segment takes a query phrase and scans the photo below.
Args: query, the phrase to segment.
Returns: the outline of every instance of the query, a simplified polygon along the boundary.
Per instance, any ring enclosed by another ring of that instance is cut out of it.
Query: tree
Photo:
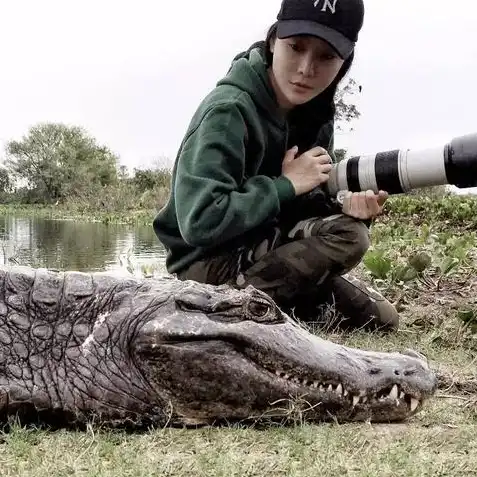
[[[134,168],[134,175],[133,182],[138,189],[143,191],[146,190],[153,190],[158,187],[170,187],[171,174],[169,169],[163,168],[157,169],[153,168],[145,169]]]
[[[84,190],[113,183],[117,180],[117,167],[118,159],[107,147],[98,145],[95,139],[90,136],[81,127],[69,126],[59,123],[41,123],[31,128],[26,136],[19,141],[10,141],[6,146],[7,159],[6,164],[8,169],[16,180],[25,183],[28,188],[36,191],[36,196],[46,201],[56,201]]]
[[[335,95],[335,105],[336,109],[335,118],[336,129],[339,131],[343,131],[343,123],[350,123],[360,117],[360,113],[356,105],[349,101],[348,97],[361,93],[362,87],[353,79],[349,77],[348,81],[343,83],[338,89]],[[347,153],[347,149],[337,148],[334,152],[337,162],[339,162],[345,158]],[[354,130],[350,126],[349,131]]]
[[[11,190],[11,184],[10,177],[6,168],[4,167],[0,167],[0,194],[3,195],[9,193]]]
[[[347,149],[339,148],[334,150],[334,154],[337,162],[339,162],[346,158]]]
[[[120,165],[119,167],[118,174],[118,179],[121,181],[125,181],[127,180],[129,176],[127,168],[128,167],[124,165]]]
[[[355,104],[348,102],[347,97],[355,95],[361,92],[362,87],[358,85],[354,79],[350,78],[344,85],[339,87],[336,93],[335,98],[336,113],[335,118],[337,125],[337,129],[342,129],[341,123],[345,122],[348,123],[360,117],[360,113]]]

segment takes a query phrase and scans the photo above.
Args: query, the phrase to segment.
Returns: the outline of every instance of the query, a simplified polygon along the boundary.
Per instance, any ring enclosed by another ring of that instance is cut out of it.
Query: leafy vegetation
[[[69,195],[75,194],[86,188],[99,188],[113,183],[117,180],[116,169],[118,159],[106,146],[100,146],[79,127],[69,127],[62,124],[53,124],[40,124],[31,128],[28,134],[19,141],[10,141],[6,147],[7,158],[6,167],[10,174],[9,187],[13,185],[13,180],[20,184],[24,184],[24,188],[28,191],[27,197],[33,201],[51,202],[63,199]]]
[[[3,168],[0,168],[0,199],[5,211],[14,209],[58,217],[67,216],[85,216],[89,218],[98,218],[106,222],[113,221],[131,221],[131,218],[144,217],[146,211],[148,223],[167,198],[170,181],[170,171],[164,167],[142,168],[135,168],[130,175],[124,166],[119,165],[119,158],[105,146],[101,145],[82,128],[55,123],[37,124],[20,141],[10,141],[6,147],[6,157]]]
[[[453,273],[458,267],[468,265],[472,259],[472,251],[476,243],[477,218],[474,211],[477,210],[477,197],[469,196],[447,196],[429,201],[425,197],[413,196],[391,198],[387,212],[372,228],[373,243],[364,260],[364,264],[374,278],[387,281],[388,284],[402,285],[407,282],[437,275],[440,279]]]

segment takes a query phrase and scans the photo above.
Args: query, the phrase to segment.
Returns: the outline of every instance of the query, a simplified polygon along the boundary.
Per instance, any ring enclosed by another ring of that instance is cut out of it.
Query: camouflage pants
[[[212,257],[195,262],[186,270],[178,274],[179,278],[214,284],[228,283],[233,286],[243,288],[250,285],[265,292],[287,311],[294,308],[311,309],[322,303],[332,301],[354,317],[355,325],[362,326],[369,322],[384,328],[397,326],[397,314],[394,309],[380,294],[349,278],[345,274],[358,264],[369,247],[369,230],[363,222],[343,214],[339,214],[327,217],[313,218],[298,222],[290,229],[286,230],[276,226],[270,226],[254,236],[246,238],[242,244],[234,248],[220,251]]]

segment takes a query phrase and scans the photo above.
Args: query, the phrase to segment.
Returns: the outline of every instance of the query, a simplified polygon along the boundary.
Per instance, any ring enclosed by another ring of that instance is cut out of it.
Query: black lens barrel
[[[454,185],[459,188],[477,187],[477,134],[471,134],[455,138],[446,146],[444,156],[445,167],[448,183]]]

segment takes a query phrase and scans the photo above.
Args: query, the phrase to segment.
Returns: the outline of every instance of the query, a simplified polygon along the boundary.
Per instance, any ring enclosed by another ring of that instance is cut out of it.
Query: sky
[[[7,140],[21,139],[35,123],[60,122],[84,127],[101,144],[108,145],[128,168],[149,166],[158,160],[165,165],[171,164],[194,111],[205,96],[226,73],[234,56],[255,41],[263,39],[269,26],[275,21],[281,0],[241,0],[237,2],[218,0],[80,0],[0,0],[0,38],[2,66],[0,76],[0,158]],[[422,149],[446,143],[455,137],[477,131],[476,113],[477,109],[477,45],[475,27],[477,4],[476,0],[364,0],[366,12],[356,51],[356,60],[350,74],[362,87],[361,94],[353,99],[362,115],[352,129],[337,135],[336,146],[346,148],[351,156],[399,148]]]

